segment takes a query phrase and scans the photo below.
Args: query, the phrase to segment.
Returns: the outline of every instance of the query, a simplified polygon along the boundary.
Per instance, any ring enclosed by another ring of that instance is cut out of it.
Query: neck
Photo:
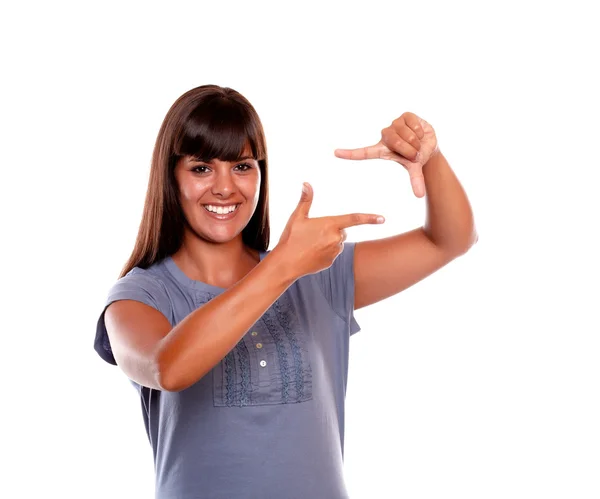
[[[219,287],[228,288],[240,280],[255,266],[259,263],[260,258],[259,251],[246,247],[243,243],[241,234],[231,241],[224,243],[214,243],[186,234],[181,248],[171,257],[178,266],[189,278]]]

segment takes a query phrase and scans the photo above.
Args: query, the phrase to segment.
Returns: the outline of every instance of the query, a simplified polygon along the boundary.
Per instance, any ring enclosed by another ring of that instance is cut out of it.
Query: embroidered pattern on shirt
[[[290,382],[288,362],[287,352],[283,343],[283,334],[285,330],[285,325],[281,323],[275,315],[270,310],[265,313],[261,319],[265,324],[274,341],[277,352],[281,374],[281,394],[283,403],[289,403],[289,393],[288,391]]]
[[[305,369],[310,369],[310,363],[305,367],[301,348],[298,341],[297,332],[299,328],[299,322],[288,298],[285,296],[276,301],[262,319],[275,341],[281,372],[281,387],[282,403],[290,403],[290,388],[295,388],[295,395],[291,401],[295,402],[304,400]],[[292,365],[290,365],[287,351],[289,347],[292,355]]]
[[[291,301],[287,293],[284,293],[261,318],[275,343],[279,363],[281,403],[294,403],[306,401],[312,398],[312,371],[306,344],[306,332],[301,330],[300,324]],[[287,354],[291,352],[291,359]]]
[[[230,406],[244,406],[250,404],[250,364],[248,348],[243,341],[240,341],[233,350],[229,352],[223,360],[225,377],[225,405]],[[241,379],[238,388],[236,380]],[[239,375],[237,374],[239,366]]]
[[[275,302],[273,306],[279,320],[282,324],[286,335],[290,343],[294,362],[295,386],[298,400],[304,398],[304,365],[302,357],[302,351],[295,332],[298,328],[298,321],[291,306],[288,313],[282,310],[279,303]],[[294,320],[290,322],[290,316]]]
[[[303,402],[312,398],[312,373],[307,346],[306,332],[302,331],[291,301],[284,293],[213,370],[214,406],[236,407]],[[207,301],[217,295],[206,292],[197,298]],[[260,336],[254,337],[249,333],[256,330],[260,331]],[[260,349],[255,346],[261,342]]]

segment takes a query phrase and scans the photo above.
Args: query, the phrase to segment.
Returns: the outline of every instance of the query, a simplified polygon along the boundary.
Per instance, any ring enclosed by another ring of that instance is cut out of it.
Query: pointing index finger
[[[354,213],[352,214],[341,215],[329,217],[332,221],[337,227],[341,229],[359,225],[368,224],[380,224],[384,222],[385,218],[380,215],[372,214]]]
[[[338,158],[345,159],[355,160],[376,159],[380,158],[381,148],[381,143],[370,146],[354,149],[336,149],[335,154]]]

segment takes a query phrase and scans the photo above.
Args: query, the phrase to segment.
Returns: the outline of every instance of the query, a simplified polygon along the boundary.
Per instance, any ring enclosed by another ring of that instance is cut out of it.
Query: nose
[[[212,194],[219,197],[225,198],[229,197],[234,191],[235,187],[233,176],[229,169],[217,169],[217,172],[215,176],[215,180],[212,186]]]

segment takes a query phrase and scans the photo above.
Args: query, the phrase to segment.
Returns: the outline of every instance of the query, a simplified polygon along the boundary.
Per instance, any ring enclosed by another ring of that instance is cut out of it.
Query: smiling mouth
[[[239,204],[232,205],[225,207],[218,206],[212,205],[203,205],[204,209],[212,216],[217,218],[222,219],[228,218],[234,215],[238,210],[241,203]]]

